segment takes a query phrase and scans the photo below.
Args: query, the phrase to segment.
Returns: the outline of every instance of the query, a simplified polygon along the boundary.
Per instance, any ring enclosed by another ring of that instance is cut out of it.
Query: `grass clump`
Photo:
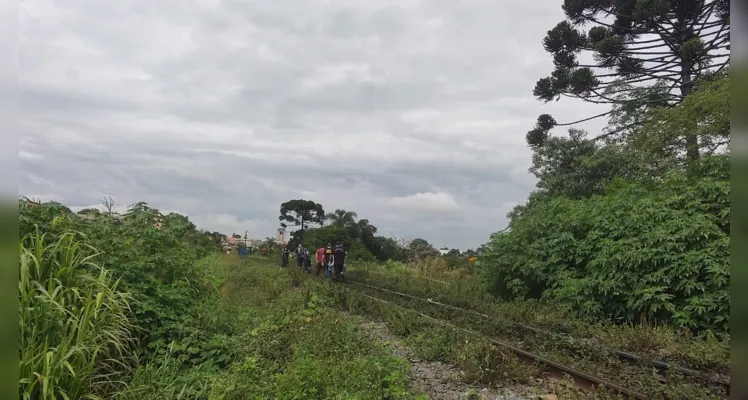
[[[328,301],[320,291],[326,285],[295,276],[298,271],[283,271],[270,267],[266,261],[258,258],[248,258],[245,262],[234,264],[231,282],[265,282],[259,286],[247,287],[232,283],[228,295],[235,306],[248,315],[247,325],[253,327],[244,334],[241,360],[236,362],[213,383],[213,394],[221,398],[326,399],[400,399],[413,398],[407,389],[410,377],[409,366],[359,334],[357,322],[327,307]],[[294,288],[294,281],[298,282],[298,287]]]
[[[80,236],[71,232],[47,241],[47,235],[38,230],[20,240],[19,312],[20,368],[19,394],[22,399],[97,398],[122,386],[122,382],[132,371],[137,363],[135,329],[130,319],[130,297],[120,290],[111,272],[102,268],[94,262],[97,252],[80,240]]]

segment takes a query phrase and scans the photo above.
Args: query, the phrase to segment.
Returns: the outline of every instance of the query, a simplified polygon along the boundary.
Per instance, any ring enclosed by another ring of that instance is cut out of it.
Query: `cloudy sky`
[[[121,206],[144,200],[160,210],[186,213],[199,227],[228,233],[249,231],[250,237],[263,238],[275,233],[280,202],[296,198],[313,199],[330,211],[342,207],[370,220],[383,234],[424,238],[439,247],[475,248],[507,223],[505,215],[515,204],[523,203],[536,182],[528,172],[530,153],[523,138],[540,113],[552,113],[561,123],[600,112],[595,106],[570,100],[545,105],[531,97],[536,80],[549,74],[553,63],[540,44],[546,32],[562,19],[561,0],[365,1],[153,0],[25,0],[20,8],[20,195],[63,202],[74,209],[96,205],[108,194]],[[581,127],[599,131],[604,120]]]

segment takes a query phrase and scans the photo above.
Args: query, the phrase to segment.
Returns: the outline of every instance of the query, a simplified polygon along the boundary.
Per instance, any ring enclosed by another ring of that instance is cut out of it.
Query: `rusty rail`
[[[580,388],[587,391],[591,391],[598,387],[605,387],[614,392],[625,396],[630,399],[645,400],[648,398],[642,394],[632,390],[625,388],[618,384],[573,368],[546,358],[518,348],[506,343],[493,339],[474,331],[460,327],[446,321],[429,316],[412,309],[407,308],[379,298],[362,293],[358,294],[368,298],[385,303],[391,306],[416,313],[420,316],[433,322],[460,331],[473,335],[478,336],[492,343],[513,353],[521,360],[529,364],[541,364],[545,366],[547,371],[556,379],[561,379],[566,375],[570,376],[573,380],[575,385]]]
[[[705,382],[717,384],[723,388],[728,397],[730,393],[730,382],[725,380],[714,374],[670,364],[664,361],[647,359],[638,355],[625,351],[609,348],[602,348],[605,350],[622,359],[633,362],[642,363],[649,363],[655,367],[660,373],[670,370],[699,379]],[[347,281],[354,284],[424,302],[469,313],[487,319],[494,319],[491,316],[472,310],[436,301],[429,298],[424,298],[360,282],[347,278]],[[535,332],[550,335],[557,335],[559,334],[525,324],[515,322],[515,325],[521,328]],[[589,344],[589,340],[576,338],[563,334],[570,340]]]

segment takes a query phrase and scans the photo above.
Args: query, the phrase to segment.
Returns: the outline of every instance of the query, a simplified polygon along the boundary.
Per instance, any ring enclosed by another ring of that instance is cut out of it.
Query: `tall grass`
[[[95,262],[99,252],[78,240],[78,233],[70,232],[55,236],[48,233],[42,234],[38,229],[20,240],[19,314],[20,366],[19,394],[21,399],[100,399],[115,391],[137,363],[134,328],[129,319],[130,309],[127,295],[118,290],[118,280],[114,280],[110,272],[98,266]]]
[[[208,383],[211,378],[211,372],[215,375],[215,371],[208,371],[204,368],[196,367],[184,369],[182,363],[175,359],[170,352],[155,359],[151,359],[148,363],[137,368],[128,384],[112,398],[118,400],[173,400],[202,399],[206,398],[209,387]]]
[[[454,268],[450,268],[449,264],[444,259],[437,257],[428,257],[408,263],[389,260],[383,263],[377,262],[353,262],[350,266],[350,270],[354,270],[375,273],[383,273],[389,276],[400,276],[412,278],[426,278],[447,281],[477,281],[473,269],[473,265],[469,268],[465,267]]]

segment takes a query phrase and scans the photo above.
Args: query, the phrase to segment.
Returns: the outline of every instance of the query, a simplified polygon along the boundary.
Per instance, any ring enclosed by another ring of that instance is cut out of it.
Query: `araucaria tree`
[[[564,0],[562,8],[568,18],[549,31],[543,41],[543,46],[553,57],[555,68],[551,75],[538,81],[533,92],[537,98],[546,102],[557,100],[562,96],[613,106],[611,111],[582,120],[559,124],[549,115],[541,115],[535,128],[527,133],[527,142],[534,147],[540,146],[547,139],[549,130],[555,126],[570,125],[587,120],[608,116],[624,107],[641,109],[675,106],[690,94],[701,77],[724,69],[729,64],[729,0]],[[685,132],[684,137],[686,157],[692,161],[700,157],[700,147],[698,135]],[[604,136],[611,136],[643,121],[629,121],[629,123],[608,131]],[[580,61],[580,54],[592,53],[592,62]],[[587,32],[581,29],[589,25]]]
[[[311,223],[322,225],[325,217],[325,213],[321,204],[308,200],[296,199],[298,200],[291,200],[281,204],[279,219],[283,228],[287,227],[289,223],[299,227],[303,232],[307,227]]]

